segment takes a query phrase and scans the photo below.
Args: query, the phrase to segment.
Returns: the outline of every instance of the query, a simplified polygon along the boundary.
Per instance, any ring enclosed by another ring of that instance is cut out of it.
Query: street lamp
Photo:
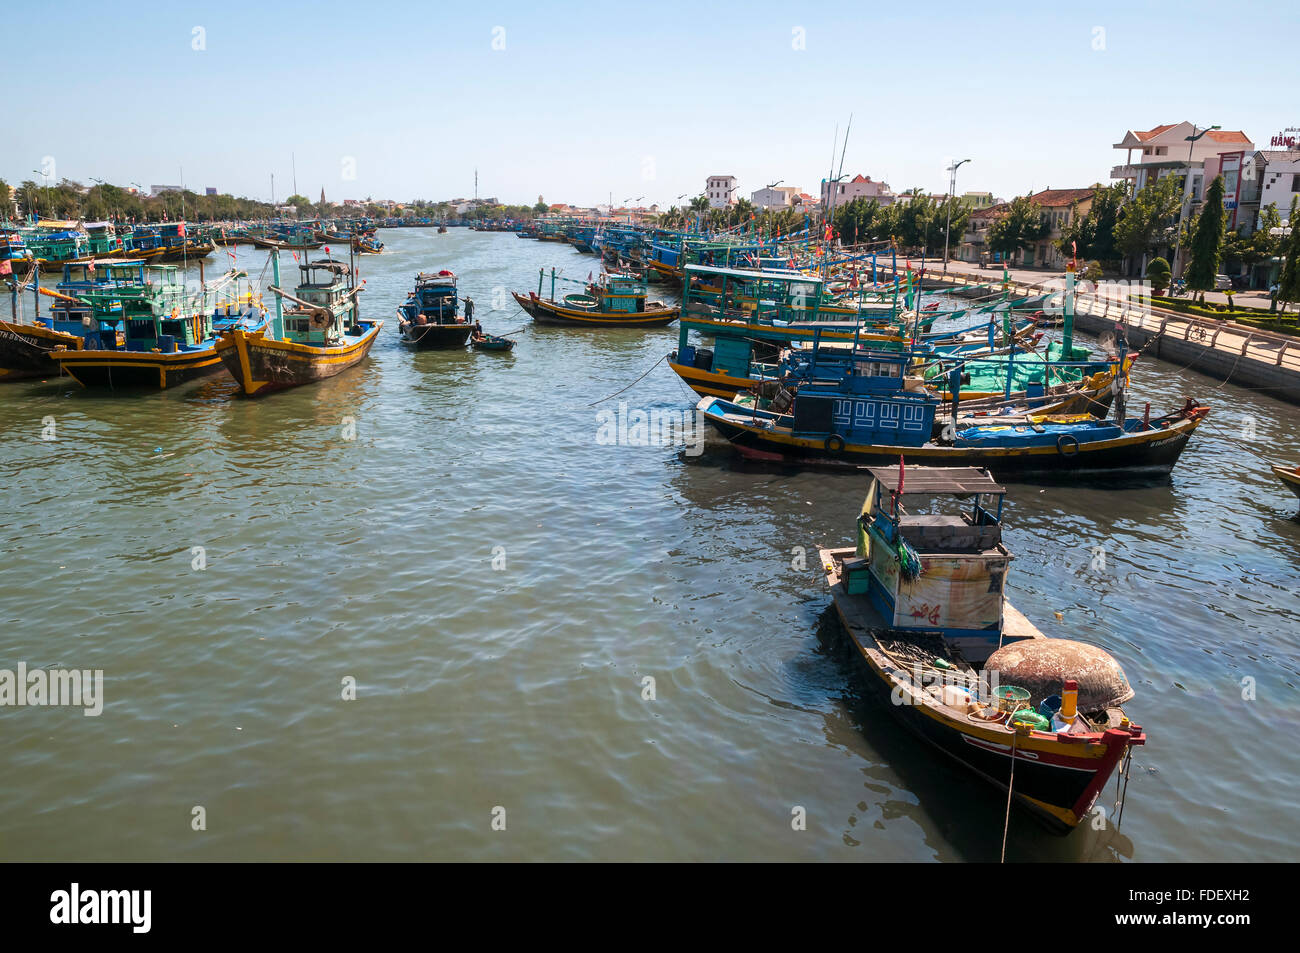
[[[950,184],[948,201],[946,202],[947,212],[947,220],[945,228],[945,249],[943,275],[946,276],[948,266],[949,244],[949,236],[951,220],[951,208],[952,200],[955,194],[955,179],[957,171],[962,165],[972,160],[962,159],[949,167],[950,175]]]
[[[1180,210],[1174,245],[1174,276],[1175,280],[1181,272],[1179,266],[1179,254],[1181,235],[1187,207],[1190,203],[1191,187],[1192,156],[1194,143],[1211,131],[1220,129],[1220,125],[1211,125],[1197,134],[1195,123],[1193,129],[1193,134],[1184,138],[1189,142],[1189,148],[1184,196],[1180,198]]]

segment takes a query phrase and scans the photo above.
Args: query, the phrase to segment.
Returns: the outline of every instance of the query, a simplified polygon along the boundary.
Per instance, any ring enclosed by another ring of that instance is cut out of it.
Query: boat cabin
[[[607,273],[601,275],[598,281],[589,286],[590,294],[598,303],[599,310],[606,313],[644,313],[648,289],[645,281],[634,275],[619,273]]]
[[[192,313],[179,270],[173,266],[155,266],[141,267],[140,263],[121,262],[124,267],[123,275],[143,272],[143,284],[125,283],[99,291],[88,292],[82,296],[94,301],[110,300],[115,297],[120,300],[125,350],[132,351],[169,353],[194,347],[211,335],[210,321],[206,315]],[[116,345],[105,332],[112,326],[112,314],[96,314],[102,349],[112,349]]]
[[[820,362],[824,369],[819,373],[815,348],[806,365],[801,366],[799,376],[808,382],[800,386],[793,402],[793,432],[824,437],[835,435],[847,443],[899,447],[920,447],[930,440],[940,400],[918,382],[906,377],[909,355],[887,351],[863,351]]]
[[[400,309],[407,321],[418,323],[448,324],[459,322],[459,303],[456,274],[445,269],[435,273],[421,273],[416,276],[415,288]],[[420,316],[425,318],[424,322],[419,321]]]
[[[283,312],[284,339],[296,343],[318,345],[330,345],[341,335],[345,326],[355,323],[356,304],[350,279],[351,270],[347,262],[329,258],[300,263],[300,281],[293,294],[302,304],[295,303]]]
[[[850,593],[866,593],[888,627],[905,631],[936,631],[951,643],[969,645],[968,658],[983,658],[999,645],[1003,637],[1006,576],[1012,556],[1001,539],[1001,511],[1006,489],[980,468],[903,467],[866,467],[871,483],[858,520],[856,558],[845,561],[846,587]]]

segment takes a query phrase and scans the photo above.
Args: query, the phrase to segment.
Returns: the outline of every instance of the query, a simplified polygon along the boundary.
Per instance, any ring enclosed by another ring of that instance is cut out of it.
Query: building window
[[[1292,191],[1300,193],[1300,173],[1293,174]]]

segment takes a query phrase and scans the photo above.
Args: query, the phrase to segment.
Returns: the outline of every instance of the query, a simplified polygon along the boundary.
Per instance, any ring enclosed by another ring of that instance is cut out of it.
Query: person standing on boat
[[[473,299],[467,296],[464,300],[465,312],[465,320],[468,322],[473,322],[474,308],[474,304]]]

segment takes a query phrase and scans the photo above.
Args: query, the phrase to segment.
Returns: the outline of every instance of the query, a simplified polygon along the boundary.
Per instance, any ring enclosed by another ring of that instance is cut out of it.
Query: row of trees
[[[280,216],[276,206],[270,203],[228,195],[201,195],[188,190],[165,192],[157,196],[105,183],[86,188],[75,181],[64,179],[57,184],[48,186],[25,180],[15,188],[0,179],[0,221],[12,214],[16,202],[23,215],[35,214],[42,218],[93,221],[107,220],[145,222],[185,219],[192,221],[268,220]],[[313,202],[305,196],[294,194],[281,204],[295,207],[299,218],[388,217],[394,212],[386,206],[373,203],[345,206],[323,201]],[[536,206],[480,205],[468,210],[464,216],[475,220],[528,219],[549,208],[540,198]],[[404,206],[403,215],[447,220],[457,217],[456,207],[449,203],[417,200]]]

